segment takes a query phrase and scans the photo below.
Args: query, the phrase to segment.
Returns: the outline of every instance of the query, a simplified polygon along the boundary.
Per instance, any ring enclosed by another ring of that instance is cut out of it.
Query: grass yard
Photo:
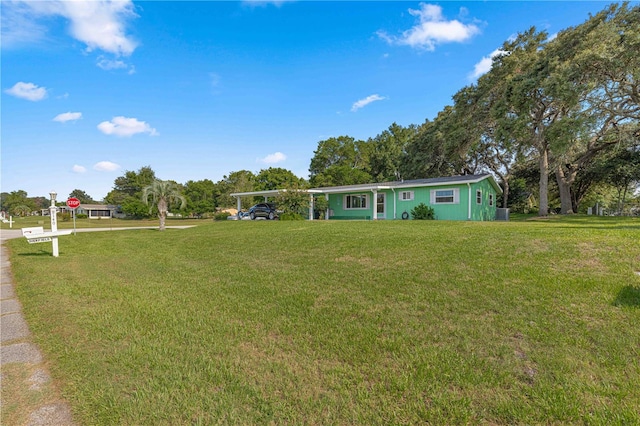
[[[24,313],[61,391],[70,403],[79,425],[275,424],[640,424],[640,219],[573,217],[502,223],[393,221],[361,222],[207,222],[187,230],[139,230],[82,234],[60,238],[60,258],[51,257],[51,244],[28,245],[23,239],[9,241],[15,282]]]
[[[135,220],[129,219],[92,219],[85,218],[81,219],[76,219],[76,229],[91,228],[110,228],[133,227],[157,227],[160,221],[156,218]],[[0,229],[4,230],[13,229],[19,229],[27,227],[33,227],[42,226],[47,231],[51,229],[50,216],[30,216],[28,217],[14,217],[12,226],[8,223],[0,222]],[[199,225],[208,221],[204,219],[167,218],[166,226]],[[59,229],[73,229],[74,223],[72,218],[63,219],[62,215],[58,215],[58,220],[57,225]]]

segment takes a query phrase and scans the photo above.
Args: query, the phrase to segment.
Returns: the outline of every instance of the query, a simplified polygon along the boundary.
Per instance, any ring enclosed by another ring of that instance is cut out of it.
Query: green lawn
[[[199,222],[203,225],[185,230],[133,230],[108,233],[87,233],[60,238],[60,258],[52,258],[50,244],[29,245],[22,239],[9,241],[16,288],[30,327],[80,425],[263,424],[640,424],[640,219],[577,217],[503,223],[391,221],[365,222]]]
[[[150,219],[135,220],[127,219],[91,219],[86,218],[82,219],[76,219],[76,229],[87,228],[106,228],[158,226],[159,222],[158,218]],[[19,229],[27,227],[33,227],[42,226],[47,231],[51,229],[50,216],[30,216],[28,217],[13,217],[13,222],[10,227],[9,223],[0,222],[0,229]],[[198,225],[208,221],[204,219],[195,219],[167,218],[167,226],[178,225]],[[73,229],[74,223],[72,218],[63,219],[61,214],[59,215],[57,224],[59,229]]]

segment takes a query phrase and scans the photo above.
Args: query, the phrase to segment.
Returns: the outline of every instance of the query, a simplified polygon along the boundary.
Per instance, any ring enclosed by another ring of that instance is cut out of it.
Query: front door
[[[386,194],[384,193],[379,193],[377,194],[376,205],[376,218],[379,219],[384,219],[386,218],[385,209]]]

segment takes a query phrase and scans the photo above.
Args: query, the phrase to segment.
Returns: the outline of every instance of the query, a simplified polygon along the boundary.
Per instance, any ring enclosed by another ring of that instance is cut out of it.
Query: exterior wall
[[[492,221],[496,219],[497,199],[497,193],[487,178],[477,183],[471,184],[472,194],[472,220],[485,221]],[[482,204],[477,204],[476,193],[479,189],[482,193],[481,197],[482,199]],[[490,205],[490,194],[493,199],[493,205]]]
[[[401,219],[404,212],[410,216],[411,210],[422,203],[433,208],[437,220],[468,220],[469,212],[469,201],[471,201],[471,220],[480,221],[495,220],[497,196],[496,192],[487,178],[479,182],[471,184],[471,200],[469,200],[469,186],[465,184],[421,187],[395,188],[395,192],[391,190],[379,190],[378,193],[385,193],[385,219],[390,220],[394,219],[394,196],[396,207],[396,214],[395,219]],[[332,212],[330,219],[372,219],[376,206],[372,191],[361,191],[352,193],[329,194],[329,207]],[[457,191],[455,202],[450,204],[433,203],[432,191],[450,189]],[[361,195],[367,195],[367,209],[345,209],[345,195]],[[413,200],[401,200],[402,193],[413,191]],[[476,190],[481,190],[482,204],[476,204]],[[489,205],[489,195],[493,196],[493,206]]]
[[[371,219],[374,205],[372,202],[372,197],[373,193],[370,191],[365,191],[361,192],[357,192],[346,194],[329,194],[329,208],[332,212],[329,218],[340,219]],[[367,195],[367,209],[345,209],[345,195]]]
[[[397,203],[397,218],[401,218],[405,211],[410,215],[412,209],[422,203],[433,208],[436,220],[467,220],[468,216],[468,206],[467,202],[468,198],[468,189],[466,185],[444,185],[440,186],[421,187],[396,189]],[[457,190],[457,202],[452,204],[434,204],[431,197],[432,191],[439,190],[446,190],[449,189]],[[406,191],[414,191],[414,199],[409,201],[400,200],[401,193]]]

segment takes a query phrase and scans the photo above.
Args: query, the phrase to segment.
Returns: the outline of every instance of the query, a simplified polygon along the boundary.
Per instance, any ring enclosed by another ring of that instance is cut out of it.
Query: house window
[[[493,206],[494,204],[494,198],[493,194],[489,194],[489,206]]]
[[[91,210],[89,216],[94,217],[111,217],[111,211],[109,210]]]
[[[344,202],[345,209],[367,209],[367,200],[368,198],[366,194],[359,194],[357,195],[346,195]]]
[[[431,190],[431,204],[459,204],[459,188],[452,188],[454,189],[440,190]]]
[[[482,192],[481,190],[477,190],[476,193],[476,203],[478,204],[482,204]]]
[[[414,199],[414,191],[404,191],[399,193],[399,198],[402,201],[409,201]]]

